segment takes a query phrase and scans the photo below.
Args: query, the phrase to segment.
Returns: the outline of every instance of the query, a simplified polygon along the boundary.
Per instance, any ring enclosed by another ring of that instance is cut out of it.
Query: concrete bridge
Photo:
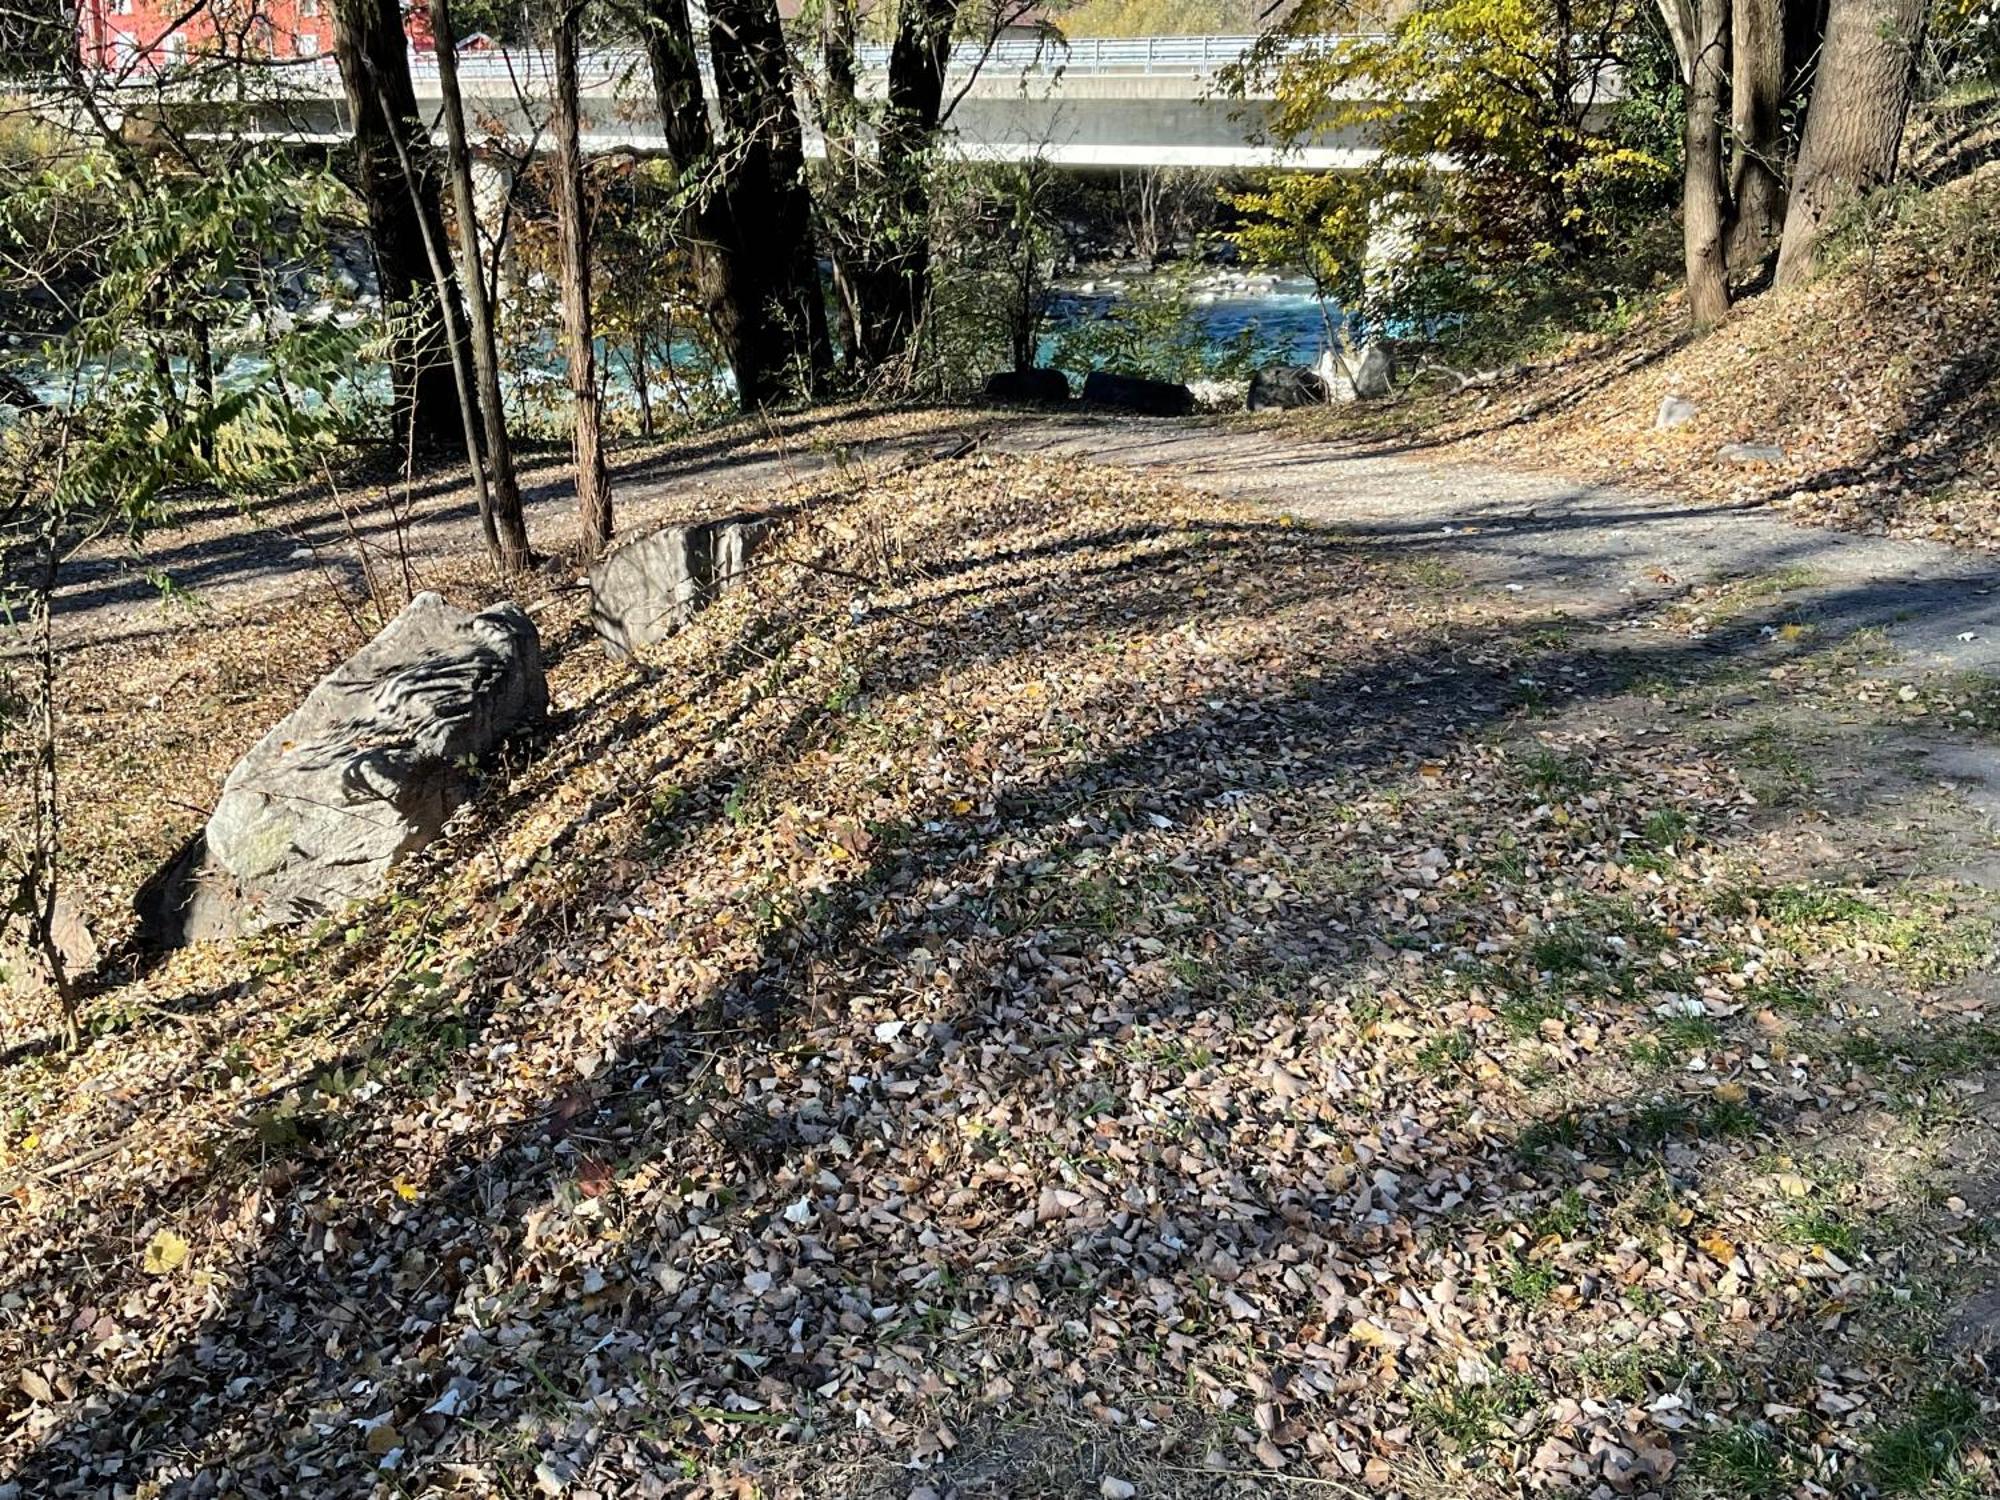
[[[1216,75],[1256,41],[1250,36],[1174,36],[1062,42],[1003,40],[988,50],[962,44],[954,49],[946,99],[959,98],[948,127],[953,148],[966,159],[1048,161],[1073,168],[1258,167],[1334,170],[1361,167],[1374,153],[1359,136],[1320,139],[1287,152],[1259,139],[1269,98],[1216,98]],[[534,49],[495,49],[461,53],[458,69],[469,121],[476,132],[548,145],[545,124],[552,86],[552,59]],[[603,51],[581,60],[585,146],[589,151],[661,154],[666,150],[644,56],[636,51]],[[348,138],[344,93],[331,58],[314,58],[274,70],[273,98],[252,107],[253,131],[306,141],[335,142]],[[860,91],[878,98],[884,86],[888,48],[859,48]],[[413,52],[411,60],[420,106],[434,112],[439,102],[436,58]],[[821,155],[824,145],[808,126],[807,152]]]

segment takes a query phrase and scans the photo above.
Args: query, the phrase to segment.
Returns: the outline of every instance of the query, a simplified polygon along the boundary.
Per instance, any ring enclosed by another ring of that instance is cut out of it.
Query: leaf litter
[[[17,1054],[4,1072],[6,1466],[17,1494],[809,1495],[1741,1493],[1728,1461],[1767,1457],[1775,1494],[1874,1493],[1902,1424],[1942,1390],[1971,1405],[1938,1472],[1989,1488],[1987,1324],[1965,1325],[1993,1258],[1989,892],[1970,876],[1992,831],[1910,766],[1911,736],[1980,742],[1983,706],[1961,683],[1923,680],[1911,699],[1866,650],[1683,612],[1573,619],[1253,507],[1071,462],[972,457],[886,478],[806,485],[775,559],[634,671],[603,662],[570,594],[540,603],[556,713],[380,901],[320,930],[176,956],[96,1001],[96,1042],[74,1060]],[[1788,780],[1743,747],[1747,722],[1789,714],[1844,743],[1873,779]],[[189,815],[155,787],[123,814],[135,847],[172,847]],[[216,760],[254,735],[263,700],[221,704]],[[158,783],[197,806],[219,771],[199,757]],[[281,613],[243,628],[241,650],[302,619]]]

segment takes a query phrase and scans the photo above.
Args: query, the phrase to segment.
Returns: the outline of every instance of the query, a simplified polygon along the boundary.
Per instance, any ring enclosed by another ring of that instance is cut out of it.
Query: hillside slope
[[[1977,1494],[1996,1482],[1984,1421],[2000,1392],[1981,1358],[2000,1216],[1990,832],[1921,768],[1926,753],[1982,755],[1993,703],[1952,678],[1896,678],[1867,641],[1818,639],[1780,577],[1579,616],[1461,576],[1435,539],[1384,543],[1075,461],[973,458],[815,488],[770,564],[635,671],[605,663],[568,593],[541,607],[556,714],[387,896],[323,931],[179,956],[92,1003],[92,1045],[72,1059],[20,1048],[0,1061],[0,1480],[24,1495],[1078,1496],[1268,1496],[1279,1474],[1328,1493],[1482,1496],[1603,1484],[1618,1494],[1911,1493],[1912,1464]],[[107,761],[101,789],[176,772]],[[275,692],[249,675],[189,692]]]
[[[1624,329],[1577,338],[1551,361],[1496,386],[1445,398],[1423,393],[1387,411],[1316,414],[1307,425],[1339,435],[1461,445],[1474,454],[1723,501],[1776,504],[1806,520],[1874,533],[1939,539],[1988,550],[2000,545],[2000,231],[2000,162],[1930,187],[1909,187],[1878,204],[1873,219],[1843,235],[1834,268],[1809,288],[1746,297],[1721,329],[1689,338],[1679,296],[1670,296]],[[1694,401],[1696,418],[1670,432],[1653,429],[1662,399],[1670,394]],[[1732,461],[1722,450],[1739,443],[1778,445],[1784,454],[1776,463]]]

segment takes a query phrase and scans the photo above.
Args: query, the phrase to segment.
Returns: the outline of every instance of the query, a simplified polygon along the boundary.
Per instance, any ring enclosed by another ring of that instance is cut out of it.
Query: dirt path
[[[2000,665],[2000,574],[1992,559],[1936,544],[1867,537],[1795,524],[1771,509],[1689,503],[1539,474],[1450,461],[1398,449],[1338,446],[1238,424],[1099,420],[1041,420],[1002,432],[997,443],[1014,451],[1064,454],[1170,475],[1180,482],[1231,496],[1256,499],[1385,547],[1433,552],[1467,574],[1579,612],[1600,610],[1623,596],[1637,605],[1722,577],[1784,577],[1790,594],[1824,632],[1839,634],[1875,627],[1920,665],[1978,670]]]
[[[1919,664],[1974,669],[2000,666],[2000,573],[1989,559],[1934,544],[1863,537],[1794,524],[1768,509],[1695,504],[1388,448],[1339,446],[1221,419],[1178,422],[942,410],[881,416],[848,412],[731,428],[628,455],[616,468],[622,531],[642,530],[683,514],[749,502],[762,492],[843,466],[887,472],[975,438],[1004,451],[1067,455],[1163,475],[1229,496],[1256,499],[1384,548],[1435,554],[1471,577],[1568,608],[1598,612],[1625,597],[1636,606],[1719,577],[1780,577],[1823,631],[1878,629]],[[159,614],[162,574],[209,609],[232,613],[338,580],[360,586],[364,565],[408,571],[415,582],[476,544],[471,497],[448,477],[417,485],[406,525],[397,526],[385,491],[267,507],[250,526],[236,509],[216,509],[156,538],[142,555],[105,548],[77,562],[61,596],[73,629],[87,635]],[[565,456],[543,455],[524,464],[525,495],[537,544],[558,553],[575,540]]]

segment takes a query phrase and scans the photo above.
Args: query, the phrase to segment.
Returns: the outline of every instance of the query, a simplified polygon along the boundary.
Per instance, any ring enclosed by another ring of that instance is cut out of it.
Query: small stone
[[[1654,426],[1657,431],[1671,431],[1692,421],[1698,414],[1699,408],[1692,400],[1676,395],[1670,394],[1662,398],[1657,412]]]
[[[1717,449],[1718,461],[1742,465],[1779,463],[1784,459],[1784,451],[1779,445],[1764,443],[1729,443]]]
[[[1132,1500],[1137,1493],[1136,1487],[1124,1479],[1106,1475],[1100,1482],[1100,1493],[1104,1500]]]
[[[564,1458],[554,1457],[538,1463],[534,1470],[534,1478],[538,1490],[545,1496],[554,1497],[562,1495],[576,1478],[576,1466]]]

